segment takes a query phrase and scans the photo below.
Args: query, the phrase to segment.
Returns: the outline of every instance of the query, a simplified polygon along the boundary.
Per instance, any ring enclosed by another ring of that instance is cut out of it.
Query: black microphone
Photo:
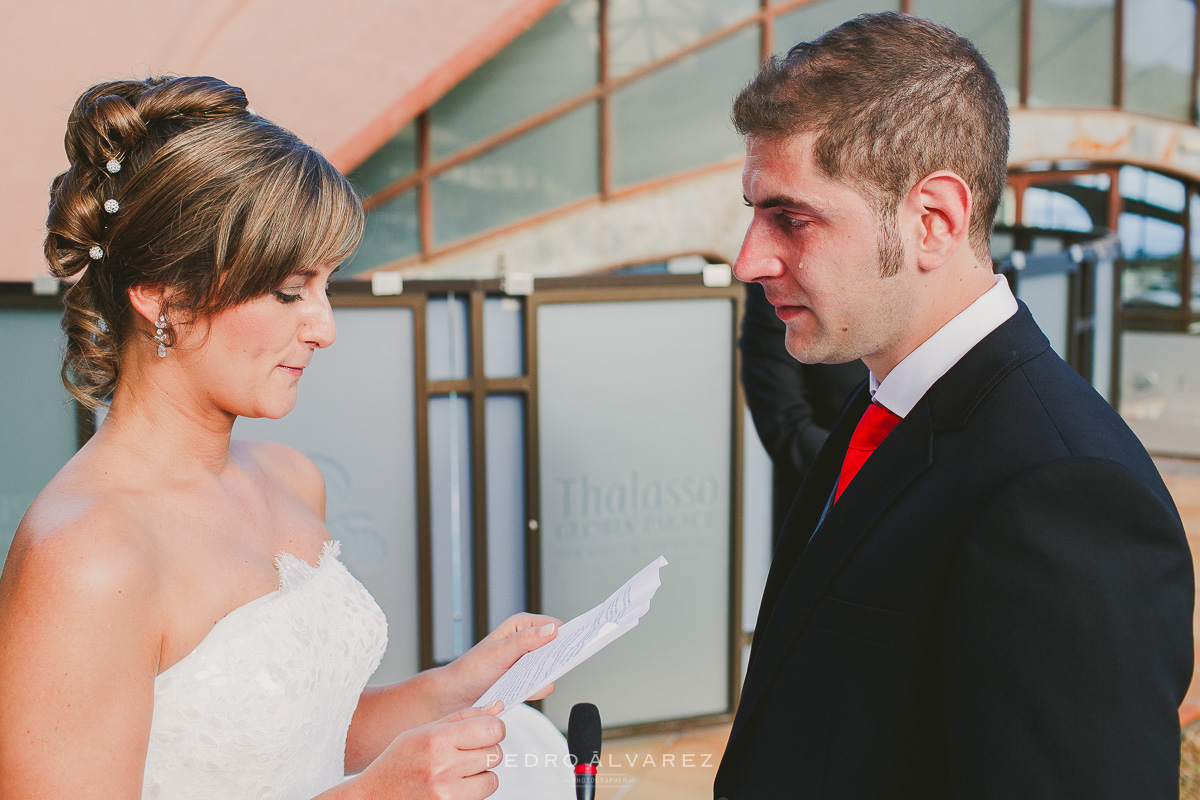
[[[597,768],[600,762],[602,731],[600,716],[597,707],[590,703],[575,704],[570,713],[567,735],[570,757],[574,767],[576,794],[577,800],[594,800]]]

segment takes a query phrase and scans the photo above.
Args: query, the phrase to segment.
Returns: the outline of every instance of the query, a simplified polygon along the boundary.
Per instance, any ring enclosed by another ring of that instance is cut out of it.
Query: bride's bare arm
[[[153,686],[162,638],[153,611],[156,585],[151,559],[120,537],[109,535],[101,519],[75,512],[73,522],[31,512],[17,532],[0,583],[0,798],[140,798],[153,706]]]
[[[401,683],[365,690],[361,697],[348,732],[346,752],[346,769],[348,774],[363,769],[402,732],[471,705],[524,654],[554,640],[560,620],[543,615],[517,614],[507,619],[468,652],[447,666],[426,671]],[[545,697],[554,690],[552,684],[534,695],[533,700]]]

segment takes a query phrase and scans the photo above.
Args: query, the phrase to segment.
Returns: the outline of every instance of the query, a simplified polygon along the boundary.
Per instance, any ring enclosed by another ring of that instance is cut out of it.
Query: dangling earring
[[[157,353],[158,357],[163,358],[167,355],[166,344],[165,344],[167,336],[164,330],[167,324],[165,315],[161,315],[155,324],[156,328],[156,334],[153,338],[158,343],[157,348]]]

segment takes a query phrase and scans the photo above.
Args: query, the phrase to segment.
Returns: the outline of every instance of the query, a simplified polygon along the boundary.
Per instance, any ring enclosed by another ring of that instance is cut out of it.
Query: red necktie
[[[854,431],[840,472],[835,495],[835,502],[873,452],[902,419],[881,405],[872,400]]]

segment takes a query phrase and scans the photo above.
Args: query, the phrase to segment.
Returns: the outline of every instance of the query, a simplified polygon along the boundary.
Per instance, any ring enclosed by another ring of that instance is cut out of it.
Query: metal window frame
[[[759,9],[742,20],[712,31],[686,46],[614,79],[609,70],[608,0],[598,0],[598,83],[584,92],[560,102],[519,123],[495,133],[440,160],[432,161],[429,143],[430,128],[428,108],[416,117],[418,164],[414,172],[368,197],[365,204],[368,211],[411,189],[418,189],[419,228],[421,232],[419,252],[373,267],[377,269],[401,268],[424,263],[498,237],[542,224],[548,220],[597,203],[638,194],[682,182],[737,165],[741,159],[732,159],[616,189],[612,180],[612,95],[620,88],[714,44],[746,28],[758,25],[760,32],[760,58],[765,61],[774,51],[776,17],[823,0],[759,1]],[[446,171],[497,148],[592,101],[599,105],[599,192],[511,223],[438,245],[434,244],[433,225],[432,179]],[[1027,108],[1032,80],[1033,0],[1021,0],[1019,30],[1018,108]],[[1124,78],[1125,0],[1114,0],[1113,65],[1111,108],[1121,109],[1124,98]],[[1200,11],[1195,16],[1195,26],[1189,119],[1194,125],[1200,117]],[[894,0],[899,11],[912,12],[912,0]]]

